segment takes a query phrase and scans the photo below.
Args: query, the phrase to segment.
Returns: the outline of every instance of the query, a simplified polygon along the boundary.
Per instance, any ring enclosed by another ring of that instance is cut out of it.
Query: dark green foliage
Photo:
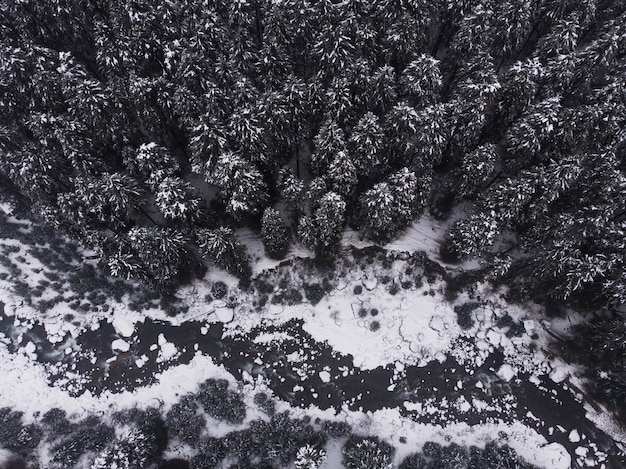
[[[229,383],[225,380],[220,380],[210,379],[200,384],[200,389],[196,395],[196,398],[206,413],[211,416],[219,420],[224,420],[232,424],[241,423],[246,415],[246,408],[240,393],[229,390]]]
[[[53,445],[51,450],[52,460],[63,467],[73,467],[81,456],[88,452],[100,452],[114,439],[115,435],[114,430],[110,427],[100,422],[98,418],[94,416],[90,416],[76,424],[72,425],[71,432],[61,437],[59,441]]]
[[[272,258],[278,259],[283,258],[289,249],[291,238],[290,231],[280,216],[278,211],[268,206],[264,211],[261,224],[261,235],[266,254]]]
[[[193,445],[196,444],[206,425],[206,420],[203,415],[198,413],[198,405],[192,395],[186,395],[180,399],[180,401],[172,406],[165,416],[165,423],[168,433],[173,437],[177,437],[186,443]]]
[[[343,457],[342,462],[347,469],[391,469],[393,466],[393,457],[395,450],[392,446],[376,437],[361,437],[352,435],[345,444],[342,450]]]
[[[225,283],[220,281],[215,281],[217,282],[214,282],[211,288],[211,292],[214,298],[217,299],[222,299],[228,292],[228,288]]]
[[[623,319],[618,316],[613,318],[603,317],[594,318],[590,321],[573,326],[571,330],[571,337],[567,342],[567,353],[576,361],[588,366],[588,375],[593,381],[592,388],[593,394],[606,403],[617,412],[622,422],[626,420],[626,378],[623,371],[626,367],[626,324]]]
[[[330,438],[342,438],[348,436],[352,432],[352,428],[348,423],[339,421],[326,421],[326,420],[322,422],[321,427],[322,432]]]
[[[462,329],[467,330],[471,329],[475,324],[475,322],[472,316],[473,311],[481,305],[478,303],[464,303],[461,305],[454,306],[454,310],[457,315],[457,321],[459,325]]]
[[[326,292],[322,286],[318,284],[304,284],[303,289],[304,287],[305,296],[307,300],[313,305],[319,303],[324,296]]]
[[[210,437],[200,439],[197,448],[200,453],[193,458],[191,462],[191,469],[214,469],[226,455],[226,447],[223,441],[220,439]]]
[[[41,427],[35,424],[22,425],[23,412],[12,411],[9,407],[0,408],[0,446],[17,453],[30,453],[39,443],[43,434]]]
[[[418,453],[414,453],[406,457],[400,464],[399,469],[426,469],[429,467],[429,463],[427,461],[422,455]]]
[[[363,290],[363,286],[361,285],[355,285],[354,290],[353,288],[353,292],[355,295],[359,295],[361,294]]]

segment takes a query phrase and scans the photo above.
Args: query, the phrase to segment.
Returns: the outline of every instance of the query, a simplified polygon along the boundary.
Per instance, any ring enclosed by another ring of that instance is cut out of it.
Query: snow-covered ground
[[[44,325],[51,341],[77,336],[83,331],[97,328],[101,318],[111,322],[118,336],[111,343],[114,353],[125,353],[137,334],[136,324],[148,317],[178,324],[192,320],[206,323],[225,322],[225,335],[245,334],[261,324],[281,324],[295,318],[303,320],[303,329],[317,341],[326,343],[339,354],[352,356],[356,367],[367,371],[392,364],[399,370],[411,365],[424,366],[432,360],[445,361],[449,355],[470,369],[479,367],[495,349],[504,353],[503,364],[495,371],[502,382],[509,382],[525,372],[538,382],[540,375],[548,375],[557,383],[575,380],[577,370],[548,353],[550,338],[545,329],[564,329],[561,322],[549,323],[537,307],[523,307],[507,304],[500,293],[486,285],[478,286],[472,298],[463,293],[453,304],[444,301],[442,279],[417,281],[416,272],[407,273],[407,256],[391,256],[385,268],[378,263],[367,266],[350,261],[334,267],[342,274],[332,280],[332,288],[315,306],[305,300],[292,305],[269,302],[262,308],[252,306],[254,295],[237,290],[235,279],[218,269],[211,269],[205,278],[181,289],[179,295],[189,308],[186,313],[171,317],[158,307],[135,311],[128,307],[128,296],[119,300],[107,298],[106,307],[77,314],[68,308],[68,301],[61,301],[45,313]],[[75,397],[59,386],[50,386],[46,369],[35,358],[36,343],[24,341],[16,354],[8,351],[9,338],[0,335],[0,407],[7,406],[23,411],[26,422],[54,407],[61,407],[76,418],[92,413],[100,414],[123,408],[159,406],[165,411],[183,395],[197,390],[199,384],[209,378],[224,378],[236,384],[236,380],[225,368],[199,352],[189,363],[172,366],[161,372],[156,383],[125,392],[106,391],[97,396],[87,392]],[[313,404],[306,408],[291,408],[285,401],[278,404],[295,414],[348,422],[362,435],[377,435],[397,447],[396,464],[409,453],[419,450],[425,441],[483,446],[498,435],[506,435],[506,442],[528,461],[544,468],[569,468],[573,457],[557,442],[550,443],[531,426],[521,422],[489,422],[472,425],[457,420],[444,426],[420,423],[402,412],[420,407],[408,400],[403,407],[366,412],[351,410],[346,404],[337,415],[333,410],[321,410]],[[251,253],[255,274],[276,280],[283,274],[296,285],[321,281],[308,270],[299,270],[264,257],[259,239],[250,230],[240,230],[238,234]],[[435,259],[446,226],[423,216],[386,249],[413,252],[424,251]],[[0,301],[16,326],[31,327],[42,315],[12,291],[10,277],[0,281]],[[34,289],[50,268],[28,254],[28,247],[11,240],[2,240],[2,246],[13,246],[10,259],[20,266],[25,281]],[[478,301],[482,304],[471,313],[475,324],[465,331],[458,326],[454,305]],[[243,394],[250,396],[256,391],[272,392],[261,376],[253,377],[244,372]],[[180,352],[161,335],[154,345],[162,362],[172,360]],[[225,298],[208,303],[205,298],[217,280],[227,283],[234,301]],[[611,419],[589,409],[589,417],[616,438],[625,438]],[[345,231],[343,246],[365,247],[372,244],[358,239],[357,233]],[[290,251],[288,259],[311,257],[311,253],[296,247]],[[279,333],[273,336],[265,334],[255,337],[258,344],[282,339]],[[522,328],[516,336],[509,334],[505,316]],[[331,455],[323,467],[337,467],[336,456]],[[472,338],[470,348],[459,347],[460,338]],[[329,372],[319,376],[325,383],[332,379]],[[571,433],[569,440],[575,442],[577,434]],[[247,403],[251,410],[254,406],[249,396]],[[273,294],[282,290],[275,284]],[[27,230],[28,222],[20,221]]]

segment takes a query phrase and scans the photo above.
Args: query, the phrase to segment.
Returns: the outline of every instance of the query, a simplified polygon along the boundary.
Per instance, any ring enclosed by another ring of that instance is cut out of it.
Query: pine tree
[[[459,259],[466,259],[476,257],[490,250],[494,243],[497,235],[501,233],[494,213],[479,212],[457,222],[450,228],[446,241],[443,247],[445,253]]]
[[[205,173],[206,181],[220,187],[225,198],[227,212],[237,220],[241,220],[247,215],[255,215],[262,211],[268,199],[267,188],[261,173],[252,163],[248,162],[238,155],[233,153],[220,154],[214,171]]]
[[[440,62],[431,56],[423,54],[409,63],[402,73],[399,80],[402,92],[409,101],[415,105],[420,106],[432,105],[437,102],[443,84],[442,75],[439,67]]]
[[[395,450],[391,445],[374,437],[368,437],[364,438],[353,435],[348,440],[342,449],[342,453],[343,457],[342,462],[347,469],[359,469],[363,468],[374,469],[393,469],[393,457]]]
[[[460,171],[458,194],[462,197],[473,197],[478,193],[489,183],[495,171],[498,156],[495,145],[491,144],[484,144],[469,153],[463,155]]]
[[[328,192],[320,199],[316,209],[312,216],[304,216],[300,218],[298,229],[298,236],[305,247],[315,251],[316,255],[321,256],[327,256],[335,254],[339,249],[345,217],[346,205],[342,198],[337,194],[332,192]]]
[[[353,128],[349,139],[348,146],[349,151],[353,158],[353,162],[358,176],[367,177],[374,177],[382,168],[384,164],[384,157],[382,152],[384,135],[378,119],[375,114],[368,112],[363,116]]]
[[[197,234],[200,251],[204,258],[237,277],[244,280],[249,279],[251,272],[248,255],[245,246],[238,241],[232,229],[225,227],[220,227],[212,230],[208,229],[198,230]]]
[[[333,159],[338,153],[346,150],[346,140],[344,132],[335,120],[328,118],[322,125],[314,140],[314,151],[311,156],[311,165],[316,175],[320,175],[326,172]]]
[[[172,176],[167,176],[160,180],[155,191],[155,204],[160,212],[166,220],[191,222],[199,217],[199,211],[201,204],[200,199],[195,197],[191,194],[191,185],[179,178]]]
[[[261,223],[261,236],[266,253],[269,257],[279,259],[283,258],[289,249],[291,240],[290,230],[285,224],[278,211],[268,206],[264,211]]]
[[[308,444],[299,448],[296,454],[295,465],[296,469],[318,469],[326,457],[326,451]]]
[[[357,175],[355,166],[350,156],[347,151],[340,151],[334,158],[329,167],[327,175],[332,190],[337,193],[345,197],[351,195],[357,184]]]
[[[384,243],[389,241],[401,229],[407,226],[424,206],[428,198],[429,190],[427,179],[419,181],[414,172],[410,172],[406,167],[391,175],[382,182],[375,185],[359,198],[360,210],[361,230],[367,238]]]

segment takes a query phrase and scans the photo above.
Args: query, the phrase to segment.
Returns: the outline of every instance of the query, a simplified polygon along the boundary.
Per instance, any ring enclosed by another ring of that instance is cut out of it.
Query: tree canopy
[[[244,251],[232,236],[232,227],[244,224],[268,229],[285,219],[280,238],[290,231],[322,256],[334,253],[346,222],[373,239],[387,241],[425,209],[444,218],[461,201],[471,207],[469,214],[452,226],[445,249],[458,257],[486,256],[500,272],[503,256],[514,253],[507,267],[533,291],[540,288],[559,298],[586,297],[618,305],[626,300],[626,221],[625,136],[626,4],[613,0],[344,1],[316,0],[169,1],[125,0],[0,0],[0,181],[11,190],[28,197],[36,214],[95,249],[113,274],[147,280],[163,288],[176,284],[184,267],[195,257],[247,276]],[[157,262],[145,252],[160,248],[166,255]]]

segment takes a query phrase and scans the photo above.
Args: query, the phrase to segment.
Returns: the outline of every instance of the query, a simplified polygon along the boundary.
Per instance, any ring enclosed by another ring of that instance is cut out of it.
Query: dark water
[[[470,371],[450,357],[444,362],[432,361],[424,367],[409,366],[399,374],[393,364],[371,370],[362,370],[354,366],[352,356],[338,354],[326,344],[316,341],[303,329],[301,320],[293,320],[281,326],[260,326],[245,335],[223,336],[223,324],[210,325],[206,334],[200,333],[204,323],[190,322],[177,326],[149,319],[137,324],[130,350],[125,353],[114,353],[110,343],[118,337],[111,324],[102,321],[98,330],[84,332],[75,340],[68,337],[57,345],[49,342],[44,328],[36,323],[31,329],[14,325],[13,318],[0,315],[0,331],[11,339],[10,350],[15,351],[29,341],[36,345],[37,360],[50,368],[50,384],[65,377],[65,371],[78,372],[80,378],[66,386],[69,392],[77,396],[87,390],[96,395],[106,390],[116,391],[129,390],[152,383],[159,371],[175,365],[189,363],[198,351],[211,357],[239,379],[245,371],[253,376],[263,376],[276,395],[296,406],[315,405],[323,409],[334,408],[338,413],[344,405],[351,410],[375,411],[384,408],[400,408],[402,413],[420,422],[444,424],[451,421],[461,421],[473,424],[498,420],[521,421],[534,428],[550,442],[558,442],[568,450],[575,462],[574,450],[581,444],[569,442],[568,434],[575,428],[600,450],[609,454],[606,468],[626,468],[626,461],[615,441],[586,419],[583,405],[565,385],[555,383],[546,376],[540,376],[540,386],[530,383],[529,376],[522,374],[510,382],[503,382],[495,373],[503,361],[503,355],[496,350],[483,365]],[[179,355],[167,363],[157,363],[158,350],[150,350],[161,334],[177,347]],[[258,344],[253,341],[260,333],[285,332],[288,338],[277,342]],[[475,399],[485,403],[486,409],[478,411],[473,407],[461,410],[451,404],[464,400],[470,403]],[[407,410],[402,406],[406,401],[427,404],[430,412],[422,413]],[[138,367],[135,360],[145,355],[148,359],[144,366]],[[319,376],[322,371],[329,373],[332,379],[325,383]],[[554,430],[558,424],[564,428],[564,432]],[[23,339],[19,345],[16,341],[21,334]]]

